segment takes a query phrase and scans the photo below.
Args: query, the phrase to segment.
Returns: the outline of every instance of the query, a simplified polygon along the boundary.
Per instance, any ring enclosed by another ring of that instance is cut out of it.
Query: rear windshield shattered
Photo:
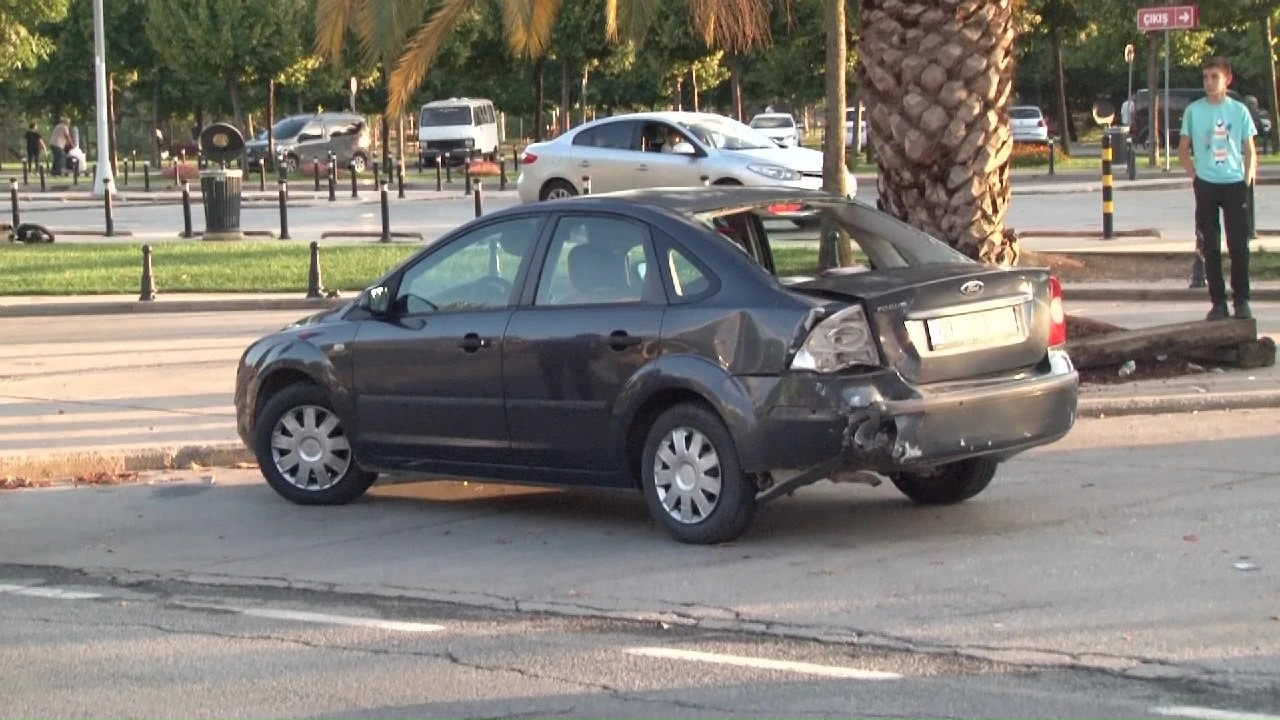
[[[931,265],[970,263],[974,261],[943,243],[861,202],[834,202],[817,205],[779,204],[714,211],[701,214],[698,219],[725,241],[733,244],[764,270],[765,263],[763,247],[767,244],[773,256],[776,276],[811,276],[816,273],[817,245],[825,228],[848,235],[854,252],[853,267],[871,271]]]

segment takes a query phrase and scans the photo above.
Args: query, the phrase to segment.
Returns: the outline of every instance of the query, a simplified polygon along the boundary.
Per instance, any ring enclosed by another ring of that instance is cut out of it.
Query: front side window
[[[532,217],[509,220],[487,225],[455,239],[405,270],[393,306],[398,314],[407,314],[492,309],[505,307],[515,301],[515,282],[522,265],[531,255],[542,222],[540,218]]]
[[[349,121],[331,124],[329,128],[329,135],[331,138],[347,136],[356,136],[360,134],[364,126],[363,122],[357,121]]]
[[[559,221],[542,268],[535,301],[535,305],[550,306],[639,303],[652,294],[645,291],[654,278],[647,271],[653,266],[651,250],[644,227],[629,221],[606,217],[566,217]]]

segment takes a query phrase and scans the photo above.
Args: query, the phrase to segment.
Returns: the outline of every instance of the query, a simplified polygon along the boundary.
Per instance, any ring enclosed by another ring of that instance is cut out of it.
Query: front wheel
[[[364,173],[368,165],[368,160],[366,156],[362,154],[355,154],[351,161],[351,165],[356,173]]]
[[[926,505],[943,505],[960,503],[977,495],[987,487],[994,478],[999,462],[984,458],[974,458],[941,466],[928,473],[894,473],[889,476],[894,485],[914,503]]]
[[[357,462],[344,426],[323,389],[315,385],[299,384],[284,389],[268,401],[259,414],[255,430],[255,452],[262,472],[269,485],[281,496],[297,504],[312,505],[331,505],[346,504],[360,497],[376,480],[376,474],[362,469]]]
[[[750,479],[741,470],[733,440],[721,419],[708,409],[696,404],[681,404],[664,412],[649,431],[642,457],[642,489],[651,514],[667,533],[680,542],[692,544],[714,544],[732,540],[744,532],[753,518],[756,507],[756,493]]]

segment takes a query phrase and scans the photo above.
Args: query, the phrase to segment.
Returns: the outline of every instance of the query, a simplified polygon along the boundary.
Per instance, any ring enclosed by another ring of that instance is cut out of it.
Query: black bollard
[[[1102,138],[1101,160],[1102,164],[1102,193],[1103,215],[1103,239],[1109,240],[1114,238],[1114,207],[1112,166],[1113,152],[1110,134],[1104,134]]]
[[[442,170],[440,162],[440,156],[438,153],[435,160],[437,160],[435,168],[436,174],[436,188],[437,192],[442,191]]]
[[[521,163],[521,154],[515,150],[515,148],[513,145],[513,167],[515,172],[519,174]]]
[[[474,217],[479,218],[483,213],[482,186],[481,179],[477,178],[474,181]]]
[[[11,202],[12,224],[15,231],[21,225],[20,218],[20,210],[17,178],[10,178],[10,196]]]
[[[284,240],[291,239],[288,228],[287,209],[288,197],[287,180],[283,172],[278,180],[279,188],[278,192],[279,196],[280,228],[279,239]]]
[[[464,194],[468,195],[472,194],[472,186],[471,165],[470,160],[465,161],[463,166],[464,180]]]
[[[582,195],[591,195],[591,179],[589,175],[584,175],[582,178]]]
[[[129,182],[129,163],[127,161],[120,163],[123,171],[123,178],[122,185],[128,186]]]
[[[149,162],[144,165],[144,192],[151,192],[150,174],[149,172],[150,166]]]
[[[316,161],[312,162],[314,181],[314,191],[318,193],[321,189],[320,180],[320,164]]]
[[[406,195],[405,196],[404,180],[405,168],[402,158],[397,164],[397,187],[398,199],[405,199]]]
[[[25,160],[22,165],[22,184],[25,186],[29,184],[29,163]]]
[[[499,190],[506,191],[508,180],[506,170],[506,161],[504,156],[499,156],[499,163],[500,174],[499,179]]]
[[[380,241],[384,243],[391,243],[391,239],[390,227],[388,189],[387,183],[383,182],[380,186],[381,224],[382,229]]]
[[[374,159],[371,163],[373,178],[373,183],[375,187],[379,187],[381,184],[381,166],[378,160]]]
[[[259,162],[259,188],[260,192],[265,192],[265,176],[267,169],[265,159],[264,159]]]
[[[1137,158],[1134,150],[1132,138],[1126,138],[1127,179],[1132,181],[1137,179]]]
[[[1247,191],[1246,210],[1247,239],[1253,240],[1258,238],[1256,223],[1256,211],[1255,194],[1254,190],[1256,181],[1248,186]]]
[[[446,160],[445,169],[445,179],[448,184],[452,184],[452,167]]]
[[[309,299],[317,299],[322,297],[321,288],[321,275],[318,242],[312,241],[310,244],[310,263],[308,277],[308,286],[306,296]]]
[[[45,167],[44,163],[39,163],[39,174],[40,188],[41,192],[45,192],[47,190],[46,179]]]
[[[111,188],[111,180],[107,178],[103,180],[104,198],[105,230],[105,237],[114,237],[115,233],[114,229],[113,202]]]
[[[1052,177],[1055,175],[1055,145],[1056,147],[1055,139],[1051,137],[1047,140],[1048,156],[1048,175]]]
[[[700,181],[703,186],[710,186],[710,180],[709,176],[705,175],[700,175]]]
[[[80,170],[80,166],[78,161],[73,160],[71,164],[72,168],[73,186],[78,186],[79,182]]]
[[[183,231],[181,237],[188,239],[193,237],[191,202],[189,182],[184,181],[182,188]]]
[[[331,159],[327,167],[328,180],[329,202],[336,202],[336,166],[331,157]]]
[[[150,245],[143,245],[142,250],[143,258],[141,284],[140,301],[153,301],[156,296],[156,290],[152,268],[152,250]]]
[[[351,198],[359,198],[358,185],[358,179],[355,164],[353,163],[349,165],[349,169],[351,177]]]

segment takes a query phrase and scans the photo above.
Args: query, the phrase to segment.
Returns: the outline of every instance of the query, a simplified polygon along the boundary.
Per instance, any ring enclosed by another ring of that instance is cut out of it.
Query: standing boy
[[[1230,277],[1234,315],[1238,319],[1252,318],[1249,306],[1249,263],[1247,205],[1249,187],[1254,183],[1256,168],[1255,127],[1248,107],[1226,95],[1232,79],[1231,66],[1225,58],[1213,57],[1202,65],[1205,97],[1192,102],[1185,110],[1182,121],[1179,154],[1181,166],[1193,180],[1197,243],[1204,256],[1211,307],[1206,320],[1228,319],[1224,281],[1222,272],[1220,210],[1222,215],[1231,263]]]
[[[37,129],[37,123],[32,122],[24,135],[27,162],[29,167],[33,168],[37,167],[41,155],[45,148],[45,143],[41,135]]]

